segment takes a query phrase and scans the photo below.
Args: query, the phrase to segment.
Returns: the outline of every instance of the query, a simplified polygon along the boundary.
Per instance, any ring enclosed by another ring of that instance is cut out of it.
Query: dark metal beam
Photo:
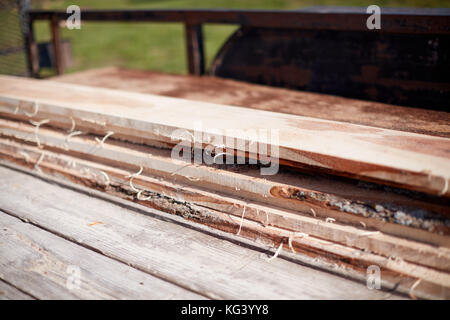
[[[50,20],[50,25],[52,36],[53,62],[55,71],[57,75],[59,75],[63,74],[63,66],[62,59],[61,44],[60,33],[59,22],[61,21],[54,17]]]
[[[202,29],[202,25],[196,24],[197,25],[187,24],[185,25],[186,39],[186,45],[188,62],[188,66],[189,74],[198,75],[204,74],[205,66],[204,59],[203,36]]]
[[[280,28],[287,28],[310,29],[360,31],[398,33],[419,33],[450,34],[450,9],[422,9],[394,10],[382,9],[382,28],[378,30],[369,30],[366,26],[366,21],[369,16],[361,7],[359,11],[351,10],[322,10],[278,11],[246,10],[155,10],[81,10],[81,17],[82,21],[89,21],[154,22],[181,22],[192,25],[208,23],[227,24],[236,24],[244,26]],[[65,20],[70,15],[63,11],[32,10],[30,14],[32,20],[48,20],[52,19]]]

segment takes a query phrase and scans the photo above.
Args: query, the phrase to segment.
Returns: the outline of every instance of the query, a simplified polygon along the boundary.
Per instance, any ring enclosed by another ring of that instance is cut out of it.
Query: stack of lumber
[[[381,268],[383,286],[419,298],[450,298],[450,191],[448,185],[450,177],[450,139],[441,137],[252,109],[70,84],[2,76],[0,80],[0,156],[2,163],[22,166],[34,172],[72,181],[126,199],[253,240],[273,245],[275,254],[297,255],[306,263],[352,278],[365,280],[368,266],[375,265]],[[280,164],[275,175],[261,175],[267,166],[261,156],[260,149],[270,150],[270,156]],[[195,147],[188,158],[174,158],[172,150],[179,145]],[[246,135],[246,132],[276,132],[276,139]],[[209,164],[197,158],[207,151],[215,161]],[[223,164],[220,159],[230,158],[241,161],[236,164]]]

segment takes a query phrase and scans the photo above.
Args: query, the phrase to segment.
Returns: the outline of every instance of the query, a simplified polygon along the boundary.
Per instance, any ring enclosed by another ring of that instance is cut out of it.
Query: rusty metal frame
[[[369,15],[361,7],[359,11],[349,8],[329,9],[321,7],[310,10],[290,11],[234,10],[223,9],[183,10],[81,10],[81,21],[114,22],[179,22],[185,25],[189,74],[202,75],[205,69],[204,65],[205,59],[204,55],[202,27],[203,24],[233,24],[251,27],[290,28],[309,30],[338,30],[392,33],[423,34],[450,34],[450,9],[429,9],[383,10],[382,28],[378,30],[369,30],[366,26],[366,21]],[[55,69],[57,74],[63,73],[59,41],[59,22],[67,19],[70,15],[63,11],[31,10],[29,14],[31,35],[34,20],[50,20],[55,61]],[[34,66],[38,58],[35,53],[30,56]],[[30,48],[35,45],[32,35],[29,43]]]

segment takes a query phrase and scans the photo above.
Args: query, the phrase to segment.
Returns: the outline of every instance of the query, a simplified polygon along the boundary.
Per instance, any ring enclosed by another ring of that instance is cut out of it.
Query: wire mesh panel
[[[21,76],[25,76],[29,75],[28,68],[26,50],[25,51],[24,33],[26,24],[24,10],[29,3],[29,1],[17,0],[0,0],[0,74],[4,74]]]

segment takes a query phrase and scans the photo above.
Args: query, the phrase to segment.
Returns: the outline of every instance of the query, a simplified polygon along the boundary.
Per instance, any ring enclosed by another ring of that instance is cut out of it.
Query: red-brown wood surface
[[[134,70],[109,67],[100,69],[95,69],[52,78],[53,81],[70,83],[160,95],[258,109],[352,123],[402,131],[419,133],[450,138],[450,113],[415,108],[403,107],[380,103],[346,98],[329,95],[283,89],[206,76],[201,77],[169,74],[150,71]]]

